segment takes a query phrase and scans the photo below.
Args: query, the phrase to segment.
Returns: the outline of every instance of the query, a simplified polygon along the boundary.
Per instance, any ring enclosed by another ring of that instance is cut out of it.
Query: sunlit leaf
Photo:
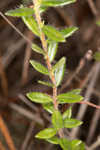
[[[22,19],[23,21],[26,25],[35,35],[40,36],[38,25],[33,17],[34,16],[29,16],[31,17],[22,17]]]
[[[45,140],[48,141],[50,143],[55,144],[59,144],[59,138],[55,136],[53,137]]]
[[[43,130],[38,133],[35,137],[41,139],[47,139],[53,137],[56,133],[57,131],[53,128],[47,128]]]
[[[83,142],[80,140],[74,139],[76,140],[72,140],[71,142],[71,146],[73,150],[77,147]]]
[[[52,102],[52,98],[48,95],[43,93],[37,92],[29,92],[31,93],[27,93],[27,97],[32,101],[38,103],[42,103],[43,104]]]
[[[47,111],[52,114],[54,112],[54,108],[53,103],[46,103],[48,104],[43,104],[43,108]]]
[[[37,45],[36,44],[32,44],[32,50],[36,52],[44,55],[45,54],[42,48],[41,48]]]
[[[52,115],[52,123],[54,127],[58,130],[61,128],[63,128],[63,119],[61,113],[57,110],[55,110]]]
[[[69,118],[71,119],[67,118],[64,120],[64,127],[67,128],[74,128],[81,125],[83,122],[75,119]]]
[[[23,8],[17,8],[13,10],[10,10],[5,13],[5,15],[10,16],[17,17],[28,16],[32,16],[34,14],[34,10],[31,8],[25,7],[21,7]]]
[[[82,89],[74,89],[70,91],[67,93],[73,94],[80,95]]]
[[[56,82],[56,86],[59,86],[62,80],[64,75],[65,67],[66,58],[64,57],[63,57],[53,66],[53,70],[52,70],[54,73]]]
[[[60,6],[68,5],[68,4],[76,2],[76,0],[42,0],[42,5],[47,6],[53,7]]]
[[[74,32],[78,30],[78,28],[76,27],[70,27],[63,29],[60,31],[64,36],[66,38],[70,37]]]
[[[63,114],[63,119],[70,118],[71,118],[72,112],[72,107],[68,108]]]
[[[71,148],[70,141],[65,138],[61,138],[60,140],[59,138],[59,143],[62,149],[65,150],[71,150]]]
[[[61,33],[55,28],[52,26],[47,25],[43,26],[43,31],[48,38],[54,41],[59,42],[65,42],[65,39],[62,33]]]
[[[76,103],[81,101],[82,99],[83,101],[83,97],[79,95],[75,94],[68,92],[70,93],[66,93],[58,95],[58,100],[60,104],[63,103]]]
[[[48,55],[51,63],[54,59],[57,51],[58,45],[58,43],[53,41],[52,41],[50,43],[49,41],[48,51]]]
[[[45,85],[49,87],[53,87],[53,84],[52,83],[39,80],[38,83],[39,83],[43,85]]]
[[[36,61],[32,60],[30,62],[33,67],[39,72],[46,75],[49,75],[48,69],[45,67],[43,67],[45,66],[41,64]]]

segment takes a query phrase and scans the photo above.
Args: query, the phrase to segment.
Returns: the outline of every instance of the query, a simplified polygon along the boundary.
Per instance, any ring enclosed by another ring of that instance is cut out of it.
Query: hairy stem
[[[33,0],[34,7],[35,9],[35,13],[36,21],[37,21],[40,32],[40,38],[42,45],[44,51],[46,56],[46,58],[45,56],[46,62],[50,76],[50,78],[53,84],[53,102],[55,110],[58,110],[57,96],[57,92],[56,81],[54,75],[54,73],[52,71],[52,66],[50,62],[50,60],[48,54],[48,50],[47,43],[45,35],[42,31],[43,23],[41,19],[40,10],[39,11],[40,5],[40,1],[38,0]],[[58,134],[59,134],[60,137],[63,137],[63,130],[59,130]]]

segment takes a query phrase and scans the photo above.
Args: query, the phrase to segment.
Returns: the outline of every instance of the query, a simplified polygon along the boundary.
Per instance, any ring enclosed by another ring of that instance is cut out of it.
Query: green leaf
[[[71,143],[71,149],[74,150],[85,150],[85,146],[83,142],[80,140],[72,140]]]
[[[43,108],[47,111],[52,114],[54,112],[54,108],[53,103],[49,103],[47,104],[43,104]]]
[[[81,101],[82,99],[83,101],[83,97],[79,95],[75,94],[68,92],[70,93],[66,93],[58,95],[58,97],[57,97],[60,104],[69,103],[76,103]]]
[[[28,16],[32,16],[34,14],[34,10],[32,8],[24,7],[22,8],[17,8],[13,10],[10,10],[5,13],[5,15],[10,16],[17,17]]]
[[[58,45],[58,43],[53,41],[52,40],[49,44],[48,49],[48,55],[51,63],[54,59],[57,51]]]
[[[73,90],[72,90],[69,92],[67,93],[73,94],[80,95],[82,89],[75,89]]]
[[[40,36],[38,25],[34,18],[32,17],[34,16],[29,16],[31,17],[22,17],[23,22],[26,24],[26,25],[35,35]]]
[[[72,107],[70,107],[70,108],[66,110],[63,114],[63,119],[70,118],[71,118],[72,114]]]
[[[47,139],[53,137],[56,133],[57,131],[53,128],[47,128],[43,130],[38,133],[35,137],[41,139]]]
[[[43,85],[45,85],[49,87],[53,87],[53,84],[52,83],[39,80],[38,83],[39,83]]]
[[[77,150],[85,150],[85,144],[83,142],[79,145],[78,149],[74,149]]]
[[[56,86],[59,86],[62,80],[64,75],[65,67],[66,58],[64,57],[63,57],[53,66],[53,70],[52,70],[54,73],[56,82]]]
[[[99,26],[100,26],[100,20],[95,23]]]
[[[35,44],[32,44],[32,50],[40,54],[46,55],[45,54],[42,48],[41,48]]]
[[[72,140],[71,142],[71,146],[73,150],[77,147],[83,142],[80,140],[74,139],[76,140]]]
[[[93,56],[96,61],[100,61],[100,52],[95,52],[94,56]]]
[[[67,128],[74,128],[81,125],[83,122],[75,119],[71,119],[67,118],[64,120],[64,127]]]
[[[60,130],[58,129],[63,128],[63,119],[61,113],[57,110],[56,109],[53,113],[52,118],[52,122],[53,126],[57,129],[55,130]]]
[[[45,67],[43,67],[45,66],[41,64],[36,61],[32,60],[30,60],[31,65],[39,72],[46,75],[49,75],[48,69]]]
[[[71,148],[70,141],[65,138],[61,138],[60,140],[59,138],[59,143],[62,149],[65,150],[71,150]]]
[[[44,26],[43,27],[43,31],[48,38],[54,41],[59,42],[65,42],[65,39],[62,33],[61,33],[55,28],[51,26],[47,25],[46,25]]]
[[[53,137],[45,140],[48,141],[50,143],[55,144],[59,144],[59,138],[55,136]]]
[[[42,5],[52,7],[62,6],[67,5],[71,3],[73,3],[77,1],[75,0],[42,0]]]
[[[74,32],[78,30],[78,28],[76,27],[69,27],[64,29],[63,28],[60,32],[65,36],[63,37],[67,38],[73,34]]]
[[[48,103],[52,102],[52,98],[48,95],[43,93],[37,92],[29,92],[31,93],[27,93],[27,97],[32,101],[38,103],[43,103],[41,104]]]

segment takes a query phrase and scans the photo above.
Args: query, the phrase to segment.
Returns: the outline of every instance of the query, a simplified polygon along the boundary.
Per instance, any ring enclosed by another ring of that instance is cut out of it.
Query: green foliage
[[[43,67],[45,66],[41,64],[34,60],[30,60],[31,65],[39,72],[46,75],[49,75],[48,69],[45,67]]]
[[[43,6],[54,7],[67,5],[73,3],[77,1],[75,0],[43,0],[42,4]]]
[[[81,101],[82,99],[83,101],[83,97],[79,95],[75,94],[68,92],[70,93],[64,93],[57,96],[59,97],[57,97],[60,104],[69,103],[76,103]]]
[[[78,28],[76,27],[70,27],[63,29],[60,31],[64,36],[66,38],[70,37],[74,32],[78,30]]]
[[[67,119],[66,118],[70,119],[72,115],[72,107],[70,107],[70,108],[66,110],[63,114],[63,119]]]
[[[43,26],[43,31],[47,37],[53,41],[58,42],[65,42],[65,39],[62,33],[59,32],[61,31],[59,31],[55,28],[52,26],[47,25]]]
[[[32,50],[40,54],[46,55],[45,54],[42,48],[41,48],[35,44],[32,44]]]
[[[32,17],[34,16],[26,17],[23,16],[22,19],[23,21],[26,25],[35,35],[40,36],[38,25],[34,18]]]
[[[31,92],[27,94],[27,97],[32,101],[38,103],[47,103],[52,102],[52,98],[46,94],[38,92]]]
[[[47,139],[52,137],[58,132],[53,128],[47,128],[43,130],[38,133],[35,137],[41,139]]]
[[[49,87],[53,87],[53,84],[52,83],[39,80],[38,83],[39,83],[43,85],[45,85]]]
[[[53,67],[52,72],[53,70],[56,82],[56,86],[59,86],[62,80],[64,75],[65,67],[66,58],[64,57],[62,57]]]
[[[93,56],[96,61],[100,61],[100,52],[95,52],[94,56]]]
[[[34,69],[43,74],[48,76],[52,82],[42,81],[39,80],[38,82],[43,85],[53,88],[53,96],[39,92],[33,92],[27,93],[27,97],[33,102],[42,104],[43,108],[48,112],[51,114],[51,118],[52,128],[47,128],[39,132],[35,137],[40,139],[44,139],[49,142],[53,144],[59,144],[63,150],[85,150],[85,148],[84,143],[83,143],[79,140],[73,140],[71,141],[65,138],[59,137],[60,135],[60,130],[61,132],[63,128],[73,128],[77,127],[82,124],[82,121],[77,120],[72,118],[72,107],[68,108],[62,115],[58,108],[59,104],[74,103],[80,102],[84,98],[79,94],[81,93],[81,89],[75,89],[66,93],[62,93],[58,95],[57,96],[56,90],[57,92],[57,87],[60,85],[63,78],[65,69],[66,59],[67,58],[63,57],[52,66],[52,64],[50,64],[54,61],[57,51],[59,42],[65,42],[67,38],[73,34],[79,28],[75,27],[70,27],[59,30],[54,27],[49,25],[45,25],[44,22],[41,21],[42,19],[39,20],[38,17],[42,17],[40,15],[40,13],[44,12],[48,7],[54,7],[68,5],[68,4],[76,2],[76,0],[37,0],[37,4],[34,3],[34,8],[30,8],[22,6],[21,7],[14,10],[11,10],[6,13],[7,16],[21,17],[24,23],[25,23],[29,30],[31,30],[35,35],[39,37],[42,43],[42,47],[45,47],[45,50],[33,43],[32,46],[32,50],[38,53],[43,55],[43,57],[46,61],[47,67],[46,67],[40,63],[34,60],[30,60],[31,65],[35,68]],[[98,61],[100,61],[100,53],[98,52],[94,54],[94,58]],[[47,37],[45,41],[45,38],[42,37]],[[100,24],[98,21],[98,25]]]
[[[50,143],[55,144],[59,144],[59,138],[55,136],[53,137],[45,140],[48,141]]]
[[[52,114],[54,111],[54,107],[52,103],[47,103],[49,104],[43,104],[43,108],[47,111]]]
[[[100,26],[100,20],[95,23],[99,26]]]
[[[51,63],[54,59],[57,51],[58,45],[58,43],[54,41],[50,41],[49,43],[48,50],[48,55]]]
[[[52,115],[52,123],[55,129],[58,130],[62,128],[63,128],[63,119],[61,113],[57,110],[55,110]]]
[[[9,10],[9,11],[4,14],[6,15],[16,17],[28,16],[32,16],[34,14],[34,10],[31,8],[24,7],[22,8],[17,8],[13,10]]]
[[[66,118],[65,120],[64,118],[64,127],[67,128],[73,128],[78,126],[82,124],[82,121],[81,121],[74,119],[70,118]]]

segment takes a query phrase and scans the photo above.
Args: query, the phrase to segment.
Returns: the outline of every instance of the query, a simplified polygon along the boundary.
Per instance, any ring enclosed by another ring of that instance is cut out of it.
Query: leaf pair
[[[61,114],[58,110],[57,110],[53,112],[52,117],[52,123],[55,129],[58,130],[62,128],[73,128],[78,126],[82,124],[82,122],[78,120],[70,118],[67,118],[67,116],[64,120]]]

